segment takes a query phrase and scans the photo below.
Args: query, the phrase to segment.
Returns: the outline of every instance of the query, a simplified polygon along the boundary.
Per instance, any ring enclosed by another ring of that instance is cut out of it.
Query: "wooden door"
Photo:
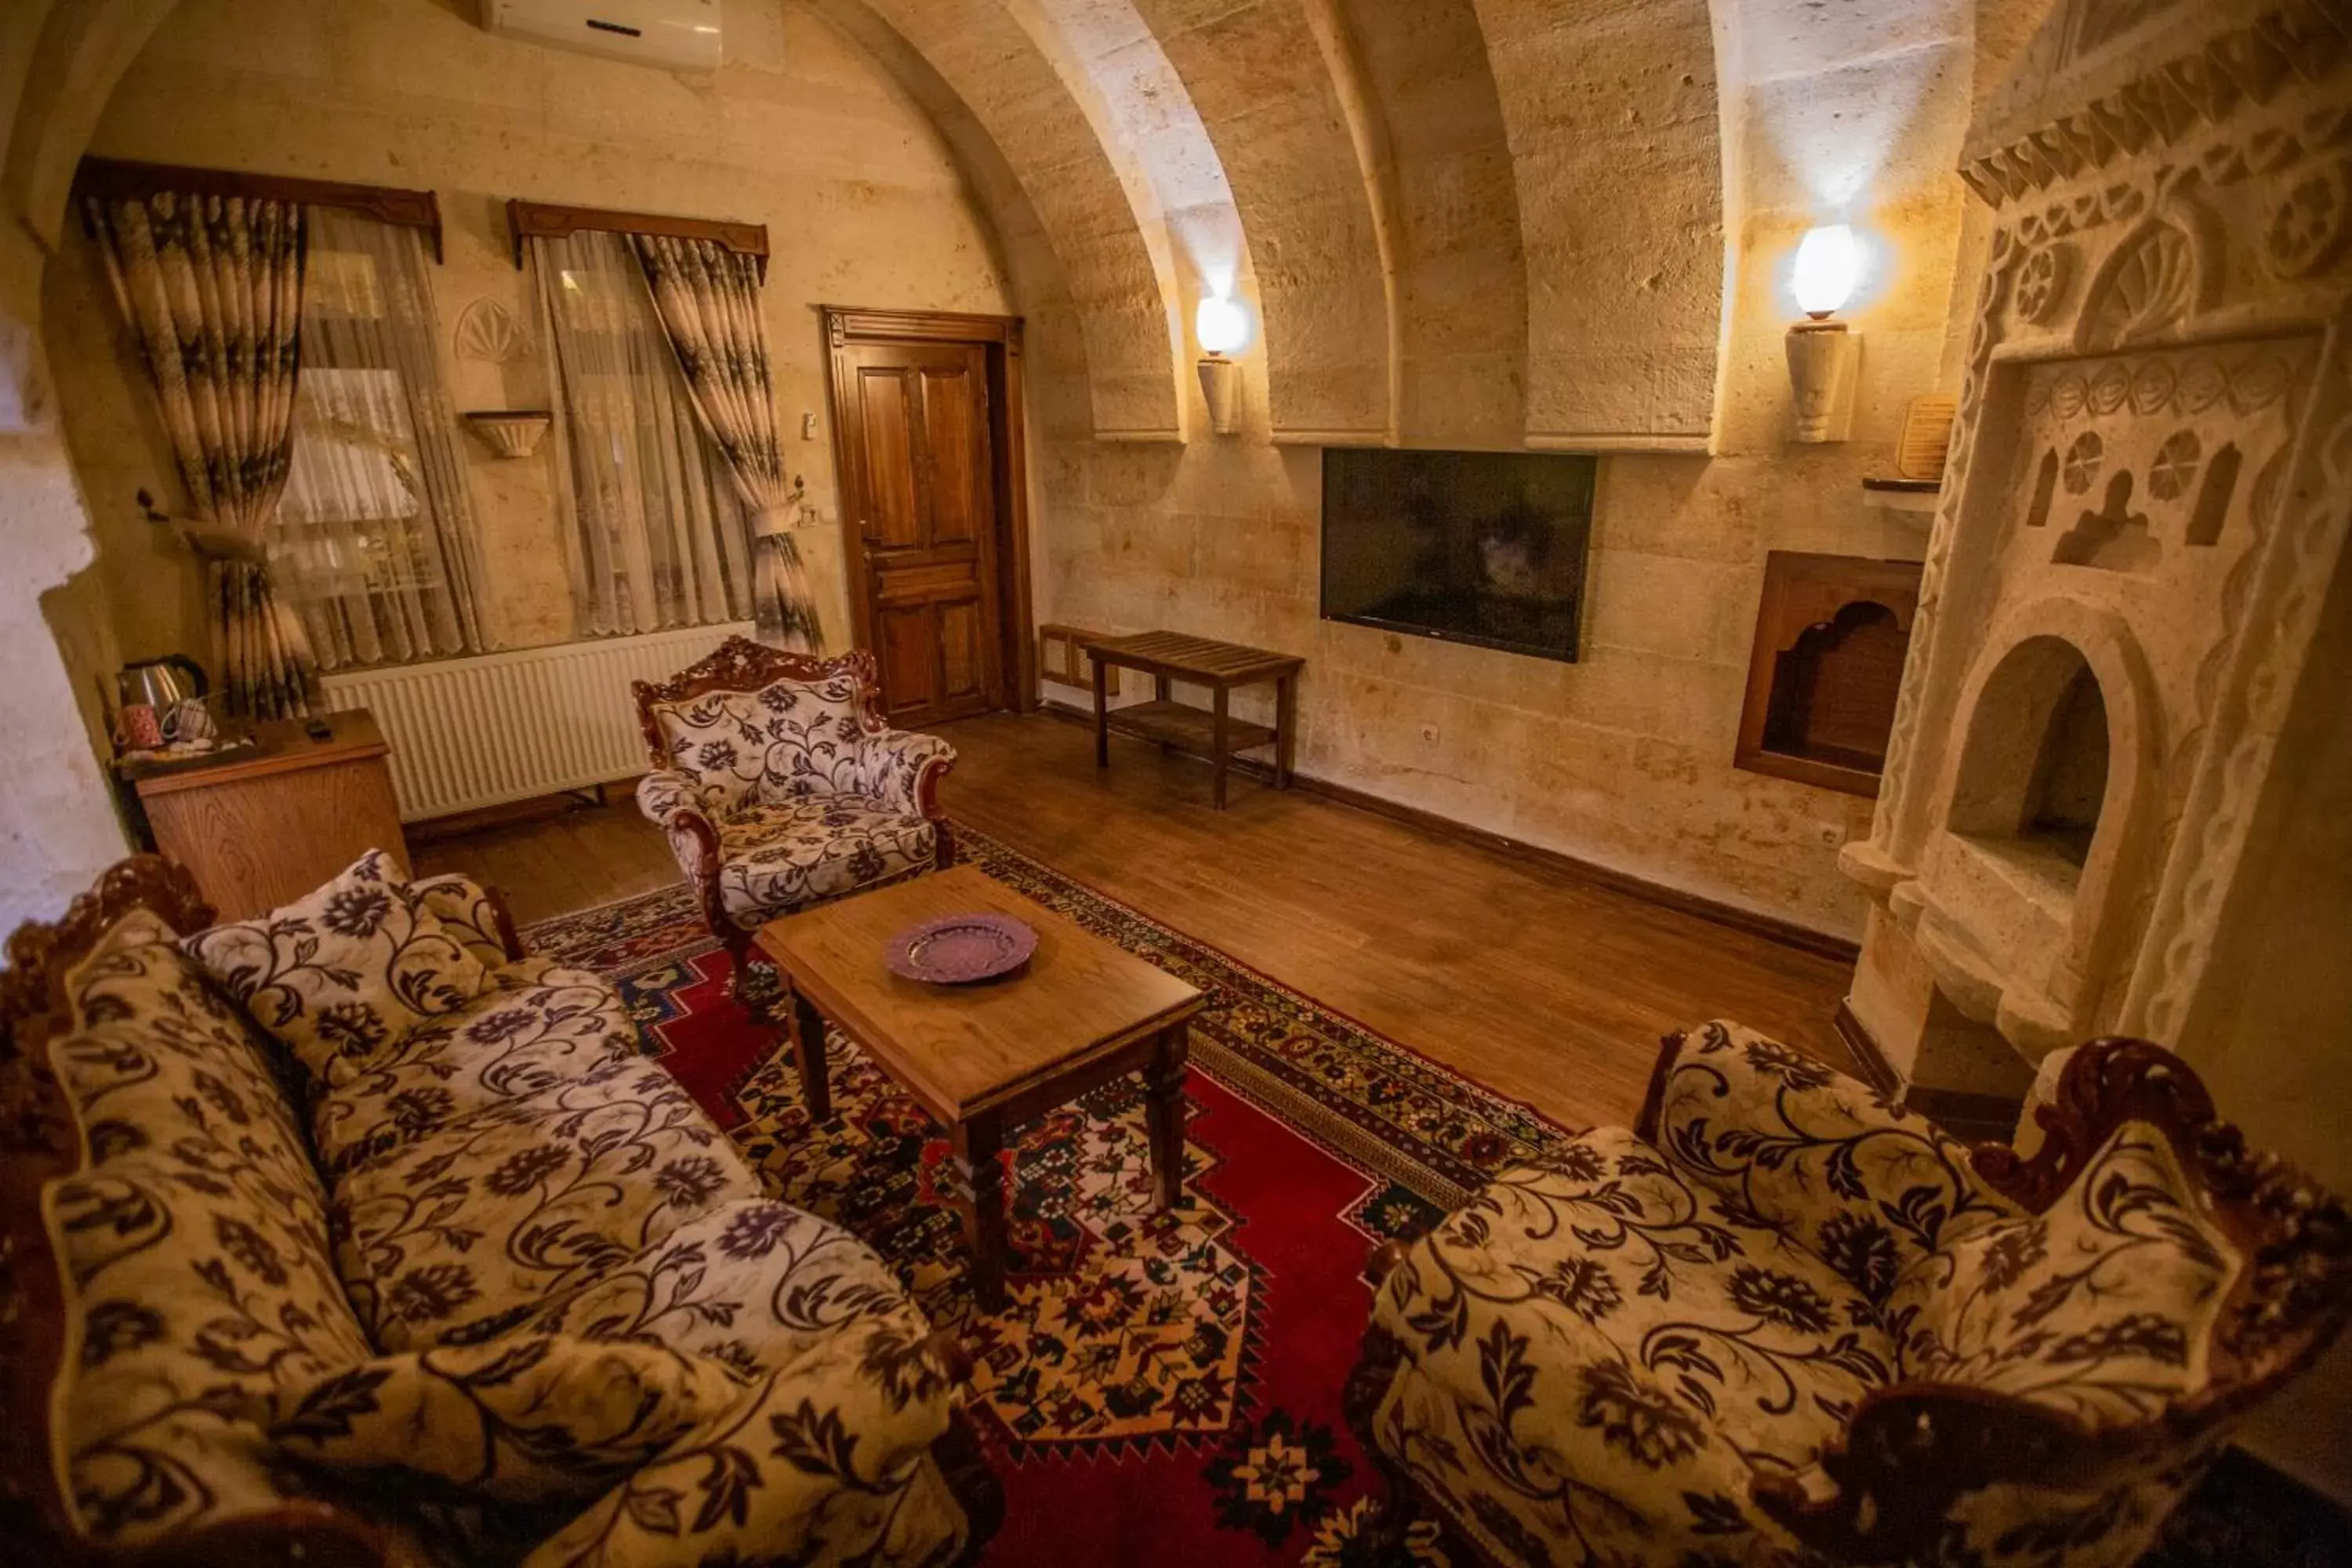
[[[885,704],[892,724],[908,729],[1003,706],[996,520],[986,348],[974,342],[845,343],[835,351],[837,409],[846,468],[844,494],[853,520],[872,647],[881,666]]]

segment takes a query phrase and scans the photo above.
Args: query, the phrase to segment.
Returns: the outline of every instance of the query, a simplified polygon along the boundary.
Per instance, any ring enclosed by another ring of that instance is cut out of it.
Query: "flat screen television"
[[[1591,456],[1329,447],[1323,457],[1322,615],[1327,618],[1566,661],[1577,660],[1597,463]]]

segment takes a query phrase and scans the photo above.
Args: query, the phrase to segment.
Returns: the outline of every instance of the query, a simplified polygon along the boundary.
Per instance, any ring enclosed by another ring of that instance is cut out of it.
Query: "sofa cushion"
[[[521,1331],[657,1342],[734,1365],[755,1380],[746,1398],[701,1423],[541,1546],[526,1565],[594,1563],[664,1568],[724,1561],[951,1562],[968,1525],[927,1451],[946,1430],[955,1399],[950,1378],[927,1344],[930,1327],[879,1256],[837,1226],[777,1201],[736,1201],[690,1222],[600,1279],[550,1303]]]
[[[1709,1188],[1729,1207],[1780,1231],[1825,1260],[1874,1303],[1885,1302],[1906,1270],[1943,1244],[2021,1212],[1976,1180],[1966,1146],[1814,1057],[1726,1019],[1691,1028],[1680,1040],[1657,1095],[1654,1142],[1683,1177]]]
[[[335,1177],[489,1108],[529,1099],[608,1065],[638,1058],[639,1038],[625,1003],[610,985],[585,971],[565,969],[545,959],[530,959],[489,971],[488,989],[461,1010],[428,1021],[312,1100],[312,1142],[322,1168]]]
[[[756,1196],[725,1203],[676,1227],[663,1240],[574,1290],[549,1299],[514,1331],[652,1341],[725,1360],[744,1370],[787,1368],[852,1324],[889,1321],[919,1338],[929,1328],[889,1267],[866,1244],[835,1224],[782,1202]]]
[[[271,1508],[306,1489],[273,1455],[257,1414],[273,1390],[372,1353],[332,1268],[323,1194],[269,1055],[277,1049],[220,996],[158,918],[138,910],[109,930],[66,980],[71,1028],[52,1043],[49,1058],[81,1131],[87,1159],[77,1173],[47,1184],[42,1207],[65,1279],[72,1360],[66,1373],[58,1436],[80,1528],[101,1542],[134,1545],[220,1519]]]
[[[1629,1131],[1603,1128],[1574,1140],[1543,1165],[1509,1170],[1414,1247],[1388,1277],[1373,1308],[1373,1328],[1401,1342],[1403,1358],[1373,1417],[1379,1445],[1421,1479],[1499,1561],[1552,1561],[1545,1542],[1572,1540],[1595,1561],[1705,1562],[1778,1536],[1748,1502],[1757,1472],[1800,1473],[1814,1463],[1862,1396],[1890,1379],[1894,1350],[1869,1300],[1826,1263],[1682,1173]]]
[[[2139,1423],[2206,1388],[2211,1375],[2206,1352],[2231,1285],[2244,1265],[2239,1252],[2206,1215],[2167,1137],[2147,1123],[2125,1123],[2044,1213],[1976,1231],[1906,1273],[1889,1305],[1905,1376],[1996,1390],[2053,1407],[2095,1426]]]
[[[793,805],[752,806],[719,821],[721,904],[736,924],[749,930],[793,910],[933,865],[937,842],[935,825],[924,817],[876,810],[847,796],[806,801]]]
[[[1410,1252],[1381,1294],[1373,1321],[1412,1345],[1423,1368],[1474,1403],[1495,1405],[1491,1358],[1524,1363],[1532,1406],[1497,1413],[1523,1446],[1548,1444],[1560,1455],[1599,1443],[1661,1468],[1705,1428],[1756,1462],[1793,1470],[1811,1464],[1863,1394],[1891,1378],[1895,1348],[1869,1299],[1822,1259],[1683,1175],[1629,1131],[1602,1128],[1578,1137],[1545,1164],[1507,1171]]]
[[[460,1009],[482,988],[486,972],[481,958],[432,912],[415,889],[397,877],[383,851],[371,851],[333,880],[301,900],[254,921],[221,924],[186,939],[184,945],[263,1026],[292,1050],[314,1083],[337,1083],[426,1019]]]
[[[685,1435],[532,1552],[522,1568],[714,1568],[717,1564],[789,1563],[940,1564],[960,1561],[970,1527],[929,1454],[952,1420],[952,1390],[917,1339],[893,1324],[877,1322],[837,1334],[787,1371],[763,1373],[744,1398]]]
[[[644,1343],[592,1342],[563,1336],[533,1336],[381,1357],[280,1387],[270,1398],[268,1436],[284,1451],[325,1467],[419,1477],[449,1485],[467,1494],[515,1503],[590,1499],[744,1395],[745,1376],[725,1363]]]
[[[506,931],[500,911],[483,887],[461,874],[451,873],[411,880],[410,885],[427,910],[481,963],[486,971],[493,971],[509,963],[506,948]]]
[[[700,1214],[759,1190],[720,1132],[667,1071],[644,1058],[619,1058],[544,1089],[474,1110],[365,1160],[340,1174],[333,1195],[339,1266],[357,1312],[383,1351],[399,1352],[500,1331],[553,1296],[598,1278]]]
[[[653,704],[650,710],[664,738],[672,768],[696,781],[707,810],[719,816],[750,805],[780,805],[813,796],[857,792],[858,761],[865,731],[857,711],[858,679],[845,671],[818,682],[780,679],[756,691],[716,691],[687,701]]]

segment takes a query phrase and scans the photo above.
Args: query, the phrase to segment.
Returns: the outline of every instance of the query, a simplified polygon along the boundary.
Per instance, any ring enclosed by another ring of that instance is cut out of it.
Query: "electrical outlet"
[[[1813,825],[1816,837],[1822,847],[1834,850],[1841,847],[1846,843],[1848,836],[1847,830],[1843,824],[1829,821],[1817,821]]]

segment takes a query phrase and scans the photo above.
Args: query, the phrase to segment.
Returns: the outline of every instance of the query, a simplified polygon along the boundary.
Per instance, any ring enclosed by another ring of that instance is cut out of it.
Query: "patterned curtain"
[[[820,652],[823,637],[813,594],[791,529],[800,505],[784,468],[775,414],[773,384],[761,309],[757,260],[711,240],[634,233],[630,237],[697,409],[752,510],[760,576],[756,604],[762,638],[790,649]]]
[[[265,537],[288,478],[299,352],[305,216],[298,204],[165,192],[137,199],[92,199],[89,210],[124,317],[138,335],[172,446],[199,522],[188,538],[207,563],[219,688],[228,712],[267,718],[307,713],[314,663],[303,629],[276,593],[265,555]]]
[[[272,531],[272,562],[280,592],[297,611],[322,668],[330,670],[486,651],[497,644],[483,618],[479,548],[452,409],[438,365],[425,244],[420,230],[320,205],[309,214],[302,317],[302,361],[289,479]]]
[[[632,248],[622,234],[583,229],[564,237],[533,237],[530,242],[562,414],[556,426],[567,530],[567,559],[583,631],[592,636],[632,635],[659,628],[732,622],[754,616],[758,595],[751,526],[740,488],[699,416]]]

